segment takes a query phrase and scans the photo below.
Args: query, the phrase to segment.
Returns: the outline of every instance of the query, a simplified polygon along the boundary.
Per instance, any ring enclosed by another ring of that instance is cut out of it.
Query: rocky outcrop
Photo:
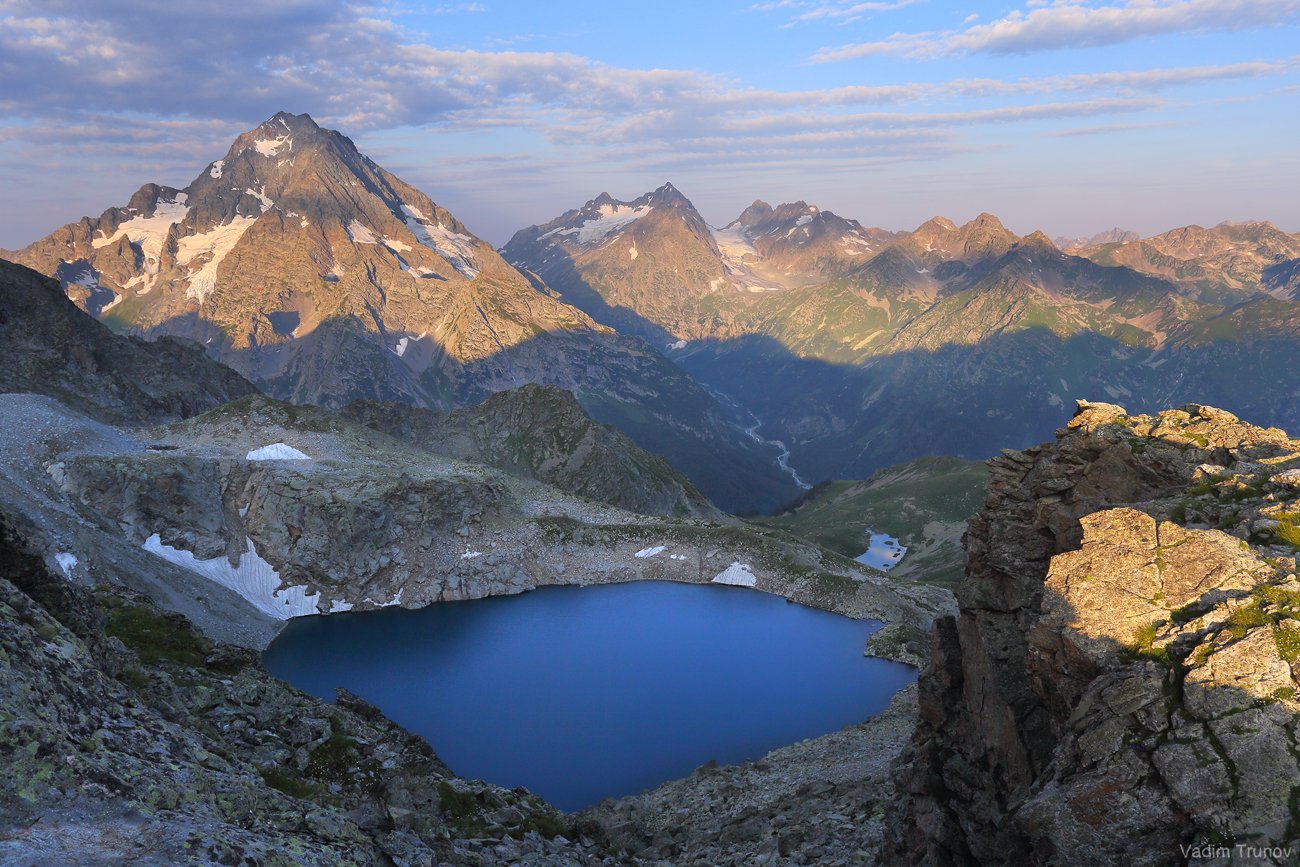
[[[728,865],[865,865],[877,863],[888,803],[896,796],[889,768],[904,746],[916,720],[916,688],[909,687],[898,694],[886,711],[863,723],[777,749],[755,761],[729,766],[707,763],[688,777],[667,782],[642,794],[608,800],[579,814],[604,830],[612,844],[649,863]]]
[[[721,518],[721,514],[687,478],[672,468],[662,457],[645,451],[618,430],[591,420],[570,392],[553,386],[528,385],[495,394],[480,404],[446,413],[437,413],[403,404],[355,401],[344,407],[341,414],[417,447],[454,458],[491,466],[513,475],[534,479],[596,501],[643,514]]]
[[[905,796],[895,810],[889,858],[935,863],[1166,864],[1225,863],[1234,846],[1300,847],[1300,755],[1295,746],[1300,713],[1293,667],[1300,652],[1300,583],[1296,578],[1295,464],[1300,463],[1300,445],[1281,430],[1256,428],[1219,409],[1196,406],[1132,418],[1116,405],[1083,403],[1055,442],[993,459],[984,509],[969,523],[967,579],[957,588],[960,615],[936,621],[931,662],[920,682],[920,724],[896,779]]]
[[[254,386],[234,371],[209,359],[200,346],[184,339],[164,338],[152,342],[118,335],[85,314],[68,299],[58,282],[20,265],[0,259],[0,393],[32,392],[51,396],[98,419],[118,423],[146,423],[187,417],[256,391]]]
[[[399,728],[362,700],[343,691],[331,706],[268,676],[251,653],[213,642],[196,633],[183,618],[165,615],[142,598],[105,589],[93,593],[53,574],[7,519],[0,515],[0,769],[0,861],[13,864],[116,863],[455,864],[612,864],[597,841],[524,789],[509,790],[455,777],[423,741]]]

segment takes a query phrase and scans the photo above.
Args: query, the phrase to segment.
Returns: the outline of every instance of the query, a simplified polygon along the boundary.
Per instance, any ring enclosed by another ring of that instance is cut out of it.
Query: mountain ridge
[[[769,450],[746,437],[710,395],[636,336],[617,333],[529,281],[430,197],[373,163],[343,134],[319,127],[309,116],[281,113],[237,138],[221,159],[210,162],[184,190],[146,183],[126,205],[63,227],[19,252],[19,260],[60,280],[76,303],[118,328],[141,334],[186,336],[277,398],[338,407],[353,399],[400,401],[441,411],[480,401],[492,393],[534,381],[572,389],[590,414],[627,432],[644,447],[665,455],[727,509],[750,510],[777,504],[796,490]],[[661,210],[686,201],[669,184],[650,196]]]

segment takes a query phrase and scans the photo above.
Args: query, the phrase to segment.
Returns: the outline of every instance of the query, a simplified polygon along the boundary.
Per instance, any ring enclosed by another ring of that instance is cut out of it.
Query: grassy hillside
[[[988,472],[983,463],[948,457],[925,457],[882,469],[865,480],[830,481],[819,485],[778,515],[756,520],[808,539],[844,556],[855,557],[867,548],[872,530],[896,536],[909,550],[891,576],[951,586],[961,577],[964,561],[960,541],[967,518],[979,509]]]

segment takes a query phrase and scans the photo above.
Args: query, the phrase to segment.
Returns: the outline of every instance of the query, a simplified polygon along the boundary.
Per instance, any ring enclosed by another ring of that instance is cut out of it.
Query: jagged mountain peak
[[[990,213],[984,212],[959,227],[950,219],[940,216],[934,217],[924,223],[908,237],[906,244],[919,254],[925,254],[942,259],[957,259],[965,261],[972,261],[997,257],[1007,252],[1020,239],[1006,228],[998,218]]]
[[[656,203],[675,203],[684,202],[689,204],[689,201],[671,182],[667,181],[647,196]]]

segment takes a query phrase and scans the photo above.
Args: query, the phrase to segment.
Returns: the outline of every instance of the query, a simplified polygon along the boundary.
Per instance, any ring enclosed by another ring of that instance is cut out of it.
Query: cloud
[[[1134,127],[1177,102],[1170,90],[1208,82],[1288,76],[1300,72],[1300,58],[1161,69],[1109,71],[1007,79],[984,78],[866,83],[798,90],[746,86],[732,78],[688,69],[633,69],[557,51],[449,50],[404,27],[389,5],[359,7],[349,0],[289,0],[224,8],[178,0],[116,0],[112,5],[53,0],[0,0],[0,167],[18,165],[53,179],[112,175],[132,187],[146,180],[184,184],[238,134],[281,109],[303,112],[359,138],[377,159],[434,187],[536,185],[538,173],[554,171],[569,179],[622,171],[744,174],[765,171],[831,173],[942,159],[981,148],[978,127],[1023,123],[1067,125],[1093,119],[1100,128]],[[772,7],[793,15],[819,14],[827,20],[863,12],[856,3],[785,2]],[[392,142],[414,140],[407,128],[445,131],[453,135],[421,138],[418,155]],[[113,201],[71,189],[81,182],[68,181],[67,200],[83,194],[91,211]],[[456,157],[469,139],[479,152]],[[1051,5],[1025,15],[1062,9]]]
[[[885,39],[820,49],[809,58],[812,63],[824,63],[878,55],[896,55],[917,59],[970,54],[1024,54],[1051,50],[1112,45],[1148,36],[1193,32],[1228,32],[1283,23],[1300,15],[1300,0],[1128,0],[1122,3],[1102,6],[1079,2],[1060,2],[1049,5],[1028,3],[1028,11],[1017,10],[996,21],[945,32],[895,33]]]

